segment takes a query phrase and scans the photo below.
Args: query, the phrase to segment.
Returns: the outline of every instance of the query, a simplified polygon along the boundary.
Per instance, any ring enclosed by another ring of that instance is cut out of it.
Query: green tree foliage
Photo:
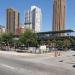
[[[64,46],[64,41],[60,40],[57,41],[57,46],[62,47]]]
[[[37,45],[37,35],[30,30],[26,30],[21,36],[20,38],[20,42],[25,45],[29,46],[30,45],[35,46],[33,45]]]
[[[69,47],[71,44],[70,40],[66,39],[64,41],[64,45],[65,47]]]
[[[51,40],[47,40],[47,44],[50,45],[52,44],[52,41]]]
[[[58,42],[54,39],[53,41],[52,39],[52,46],[55,47],[56,46],[56,42]]]
[[[64,39],[64,46],[66,51],[70,46],[71,44],[71,41],[68,39]]]
[[[70,37],[71,45],[74,46],[75,46],[75,39],[71,38]]]
[[[6,44],[12,44],[13,42],[13,34],[11,33],[3,33],[1,36],[1,42],[4,42]]]

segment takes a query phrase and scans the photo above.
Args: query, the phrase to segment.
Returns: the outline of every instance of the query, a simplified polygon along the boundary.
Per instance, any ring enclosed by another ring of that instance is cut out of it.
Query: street
[[[1,55],[0,56],[0,75],[75,75],[75,68],[73,68],[73,66],[75,63],[75,57],[74,56],[75,52],[68,52],[69,55],[68,56],[65,52],[65,56],[59,57],[50,57],[46,55],[40,55],[42,56],[38,55],[34,56],[28,56],[22,57],[7,55],[9,56]]]

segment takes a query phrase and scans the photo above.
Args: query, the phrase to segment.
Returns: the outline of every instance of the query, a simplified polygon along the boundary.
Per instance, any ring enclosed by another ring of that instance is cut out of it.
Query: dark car
[[[73,48],[71,48],[71,50],[75,51],[75,47]]]
[[[64,51],[64,49],[65,48],[61,47],[56,48],[60,51]]]

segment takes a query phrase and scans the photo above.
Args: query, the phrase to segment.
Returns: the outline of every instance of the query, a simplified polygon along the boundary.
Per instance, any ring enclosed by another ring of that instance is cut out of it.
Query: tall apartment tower
[[[12,8],[8,8],[10,9],[7,9],[7,27],[6,25],[8,34],[9,32],[15,34],[16,34],[16,29],[19,28],[19,15],[18,11]]]
[[[42,16],[41,9],[39,7],[35,6],[31,6],[31,9],[26,12],[25,15],[25,27],[26,29],[30,29],[34,32],[36,32],[34,33],[40,32],[40,28],[42,20]]]
[[[32,18],[32,28],[33,32],[36,32],[34,33],[39,32],[40,32],[41,25],[42,19],[42,15],[41,8],[40,8],[36,6],[32,6],[31,8]]]
[[[29,9],[27,12],[26,10],[25,17],[25,29],[29,29],[32,30],[32,22],[31,11]]]
[[[53,7],[53,29],[52,27],[53,31],[58,31],[66,29],[65,28],[65,16],[66,4],[66,0],[54,0]]]

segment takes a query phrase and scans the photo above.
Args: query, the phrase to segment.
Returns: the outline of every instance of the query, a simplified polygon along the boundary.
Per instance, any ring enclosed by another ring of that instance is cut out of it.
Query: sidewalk
[[[21,57],[30,56],[47,56],[54,57],[54,53],[53,52],[51,53],[37,54],[29,53],[21,53],[13,51],[0,51],[0,55],[5,56],[23,56]]]

